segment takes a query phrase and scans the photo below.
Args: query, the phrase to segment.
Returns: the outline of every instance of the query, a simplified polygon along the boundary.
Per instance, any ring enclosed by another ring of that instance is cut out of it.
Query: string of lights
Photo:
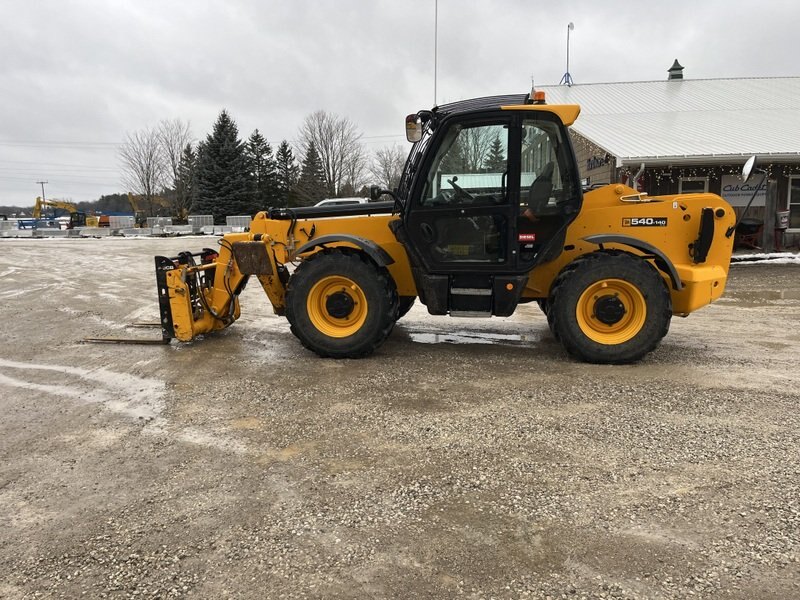
[[[683,165],[648,167],[647,160],[643,159],[646,169],[642,179],[648,179],[657,186],[668,184],[678,184],[682,179],[695,178],[707,178],[711,181],[720,181],[724,175],[740,175],[744,159],[741,160],[742,164],[698,165]],[[599,167],[607,167],[609,171],[613,168],[615,163],[614,158],[605,150],[583,137],[573,132],[572,139],[576,152],[596,159],[592,162]],[[618,170],[619,180],[629,180],[639,169],[639,165],[634,166],[623,166]],[[767,171],[768,178],[773,178],[781,167],[776,163],[759,163],[759,167]]]

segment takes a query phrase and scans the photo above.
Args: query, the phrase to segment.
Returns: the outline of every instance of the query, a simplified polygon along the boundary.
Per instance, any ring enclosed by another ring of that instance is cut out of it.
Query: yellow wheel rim
[[[589,286],[579,298],[576,309],[577,322],[584,334],[593,341],[601,344],[614,345],[625,343],[635,337],[645,324],[647,316],[647,306],[645,298],[636,286],[628,281],[617,279],[603,279]]]
[[[342,276],[335,275],[326,277],[318,281],[311,289],[307,298],[307,311],[311,322],[316,329],[325,335],[336,338],[342,338],[352,335],[360,330],[367,318],[368,308],[366,297],[362,289],[350,279]]]

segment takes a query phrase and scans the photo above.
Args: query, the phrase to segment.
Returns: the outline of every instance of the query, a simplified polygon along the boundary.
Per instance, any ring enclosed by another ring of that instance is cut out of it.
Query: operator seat
[[[529,188],[528,201],[528,209],[533,215],[537,215],[544,211],[550,199],[553,187],[554,162],[550,161],[543,168],[541,172],[536,178]]]

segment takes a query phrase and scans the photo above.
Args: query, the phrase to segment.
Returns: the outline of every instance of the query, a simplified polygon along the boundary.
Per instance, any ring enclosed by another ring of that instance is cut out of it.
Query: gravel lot
[[[530,304],[509,319],[469,320],[429,316],[423,307],[415,306],[375,357],[359,361],[321,360],[303,349],[254,284],[242,295],[243,318],[229,330],[191,344],[163,346],[81,345],[85,336],[148,336],[151,332],[125,329],[125,323],[158,320],[151,255],[214,245],[214,239],[0,240],[0,332],[0,598],[688,598],[800,598],[800,373],[800,266],[735,265],[725,298],[686,319],[675,319],[663,345],[639,365],[616,367],[571,362],[549,333],[544,317]]]

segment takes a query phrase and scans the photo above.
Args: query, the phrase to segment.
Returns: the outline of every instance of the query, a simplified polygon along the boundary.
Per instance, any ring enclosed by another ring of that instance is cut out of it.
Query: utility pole
[[[41,185],[42,189],[42,200],[44,201],[46,200],[45,193],[45,188],[44,186],[49,182],[47,181],[37,181],[36,183]]]

